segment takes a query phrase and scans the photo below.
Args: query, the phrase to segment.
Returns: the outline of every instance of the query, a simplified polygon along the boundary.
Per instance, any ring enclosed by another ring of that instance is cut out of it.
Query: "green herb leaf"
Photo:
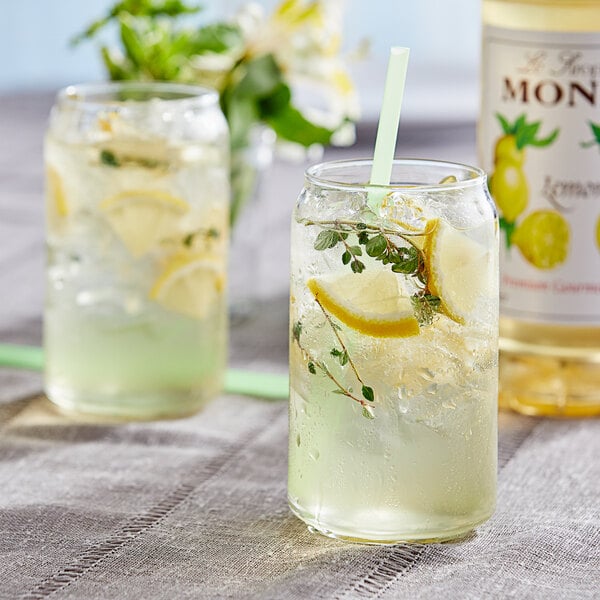
[[[392,268],[392,272],[410,275],[418,273],[419,263],[419,256],[418,251],[413,247],[403,249],[399,249],[398,253],[394,255]]]
[[[348,246],[348,251],[354,256],[362,256],[362,249],[358,246],[350,246],[349,248]]]
[[[368,255],[372,257],[378,257],[386,251],[388,246],[386,238],[381,234],[379,234],[369,239],[365,246],[365,249]]]
[[[316,368],[314,363],[312,362],[308,362],[308,366],[307,364],[308,370],[309,372],[314,375],[316,374]]]
[[[367,401],[372,402],[374,401],[374,394],[373,390],[370,386],[362,385],[362,387],[361,391],[363,396]]]
[[[358,260],[354,260],[351,264],[351,268],[354,273],[361,273],[364,271],[365,267],[364,263]]]
[[[345,251],[342,255],[342,262],[345,266],[346,265],[351,261],[352,257],[352,256],[349,251]]]
[[[362,416],[370,420],[374,420],[374,416],[369,407],[363,406],[362,411]]]
[[[369,236],[368,235],[365,231],[361,231],[358,236],[358,242],[363,245],[367,244],[369,240]]]
[[[293,339],[297,342],[299,342],[302,331],[302,324],[300,321],[296,321],[293,325],[292,329]]]
[[[340,241],[340,237],[335,231],[327,230],[323,230],[318,234],[314,244],[314,249],[320,251],[328,249],[333,247]]]
[[[115,167],[119,167],[120,163],[113,152],[108,150],[102,150],[100,153],[100,162],[108,166]]]

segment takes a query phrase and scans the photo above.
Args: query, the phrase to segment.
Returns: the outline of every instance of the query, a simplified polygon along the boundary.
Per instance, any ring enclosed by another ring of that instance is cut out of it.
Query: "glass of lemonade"
[[[291,261],[289,460],[288,494],[291,510],[317,532],[346,540],[377,543],[438,541],[462,537],[491,516],[495,505],[497,446],[498,241],[496,217],[482,170],[459,164],[424,160],[395,160],[390,186],[368,186],[372,160],[329,162],[310,168],[293,216]]]
[[[45,387],[49,399],[67,410],[126,418],[176,417],[194,412],[221,388],[226,356],[226,276],[229,212],[228,130],[215,91],[195,87],[160,83],[105,83],[69,87],[60,92],[52,112],[45,144],[47,245],[47,289],[44,319]]]

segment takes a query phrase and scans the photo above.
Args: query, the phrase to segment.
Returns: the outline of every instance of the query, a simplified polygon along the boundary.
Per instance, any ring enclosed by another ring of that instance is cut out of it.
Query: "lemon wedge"
[[[48,208],[52,216],[60,217],[64,217],[68,215],[69,209],[64,190],[64,187],[62,179],[54,167],[48,166],[46,170],[47,196]]]
[[[206,317],[224,289],[225,279],[218,263],[204,255],[187,254],[183,253],[172,256],[151,289],[149,296],[168,310],[198,319]]]
[[[489,279],[485,276],[488,271],[488,253],[484,246],[468,237],[442,220],[436,218],[429,221],[427,228],[429,232],[423,248],[428,271],[428,285],[430,292],[440,298],[443,312],[457,323],[464,324],[467,317],[473,310],[480,296],[484,293]]]
[[[419,326],[414,314],[410,298],[402,294],[398,284],[398,276],[388,271],[367,272],[332,276],[311,278],[307,282],[307,286],[313,295],[325,310],[349,327],[364,334],[375,337],[407,337],[419,334]]]
[[[140,257],[149,251],[161,240],[169,237],[178,232],[181,217],[189,211],[189,204],[181,199],[164,192],[153,190],[128,190],[107,198],[100,203],[100,207],[113,229],[134,257]]]

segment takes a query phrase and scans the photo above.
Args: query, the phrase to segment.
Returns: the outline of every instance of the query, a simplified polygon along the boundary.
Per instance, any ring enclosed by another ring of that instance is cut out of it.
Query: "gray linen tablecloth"
[[[57,412],[40,394],[42,377],[38,374],[0,368],[0,598],[161,599],[184,598],[526,598],[600,598],[600,468],[600,426],[598,421],[554,421],[501,414],[498,507],[495,516],[469,539],[455,544],[376,546],[351,545],[316,536],[288,512],[286,501],[287,408],[284,402],[229,396],[218,398],[200,414],[183,420],[125,424],[76,421]],[[50,96],[0,97],[0,342],[40,344],[43,258],[41,139]],[[261,210],[269,209],[268,237],[274,250],[260,257],[268,304],[256,318],[237,325],[232,332],[231,359],[235,366],[285,372],[287,348],[287,248],[290,205],[302,182],[301,168],[282,164],[265,183]],[[439,131],[406,127],[401,154],[473,161],[474,127],[469,124]],[[369,154],[367,146],[343,154]]]

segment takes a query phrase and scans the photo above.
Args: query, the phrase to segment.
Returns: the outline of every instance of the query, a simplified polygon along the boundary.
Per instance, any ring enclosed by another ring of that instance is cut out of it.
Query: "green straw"
[[[17,345],[13,344],[0,344],[0,366],[17,368],[38,371],[42,371],[44,367],[44,361],[43,350],[38,347]]]
[[[398,128],[407,70],[409,54],[409,49],[402,47],[391,47],[383,98],[376,138],[370,182],[371,186],[387,186],[390,182]],[[369,191],[368,204],[373,211],[378,212],[386,192],[383,188]]]
[[[258,397],[269,399],[284,399],[288,398],[289,382],[287,375],[232,369],[226,370],[224,389],[225,393]],[[37,371],[42,371],[44,367],[44,354],[42,348],[36,347],[11,344],[0,344],[0,367],[9,367]]]

